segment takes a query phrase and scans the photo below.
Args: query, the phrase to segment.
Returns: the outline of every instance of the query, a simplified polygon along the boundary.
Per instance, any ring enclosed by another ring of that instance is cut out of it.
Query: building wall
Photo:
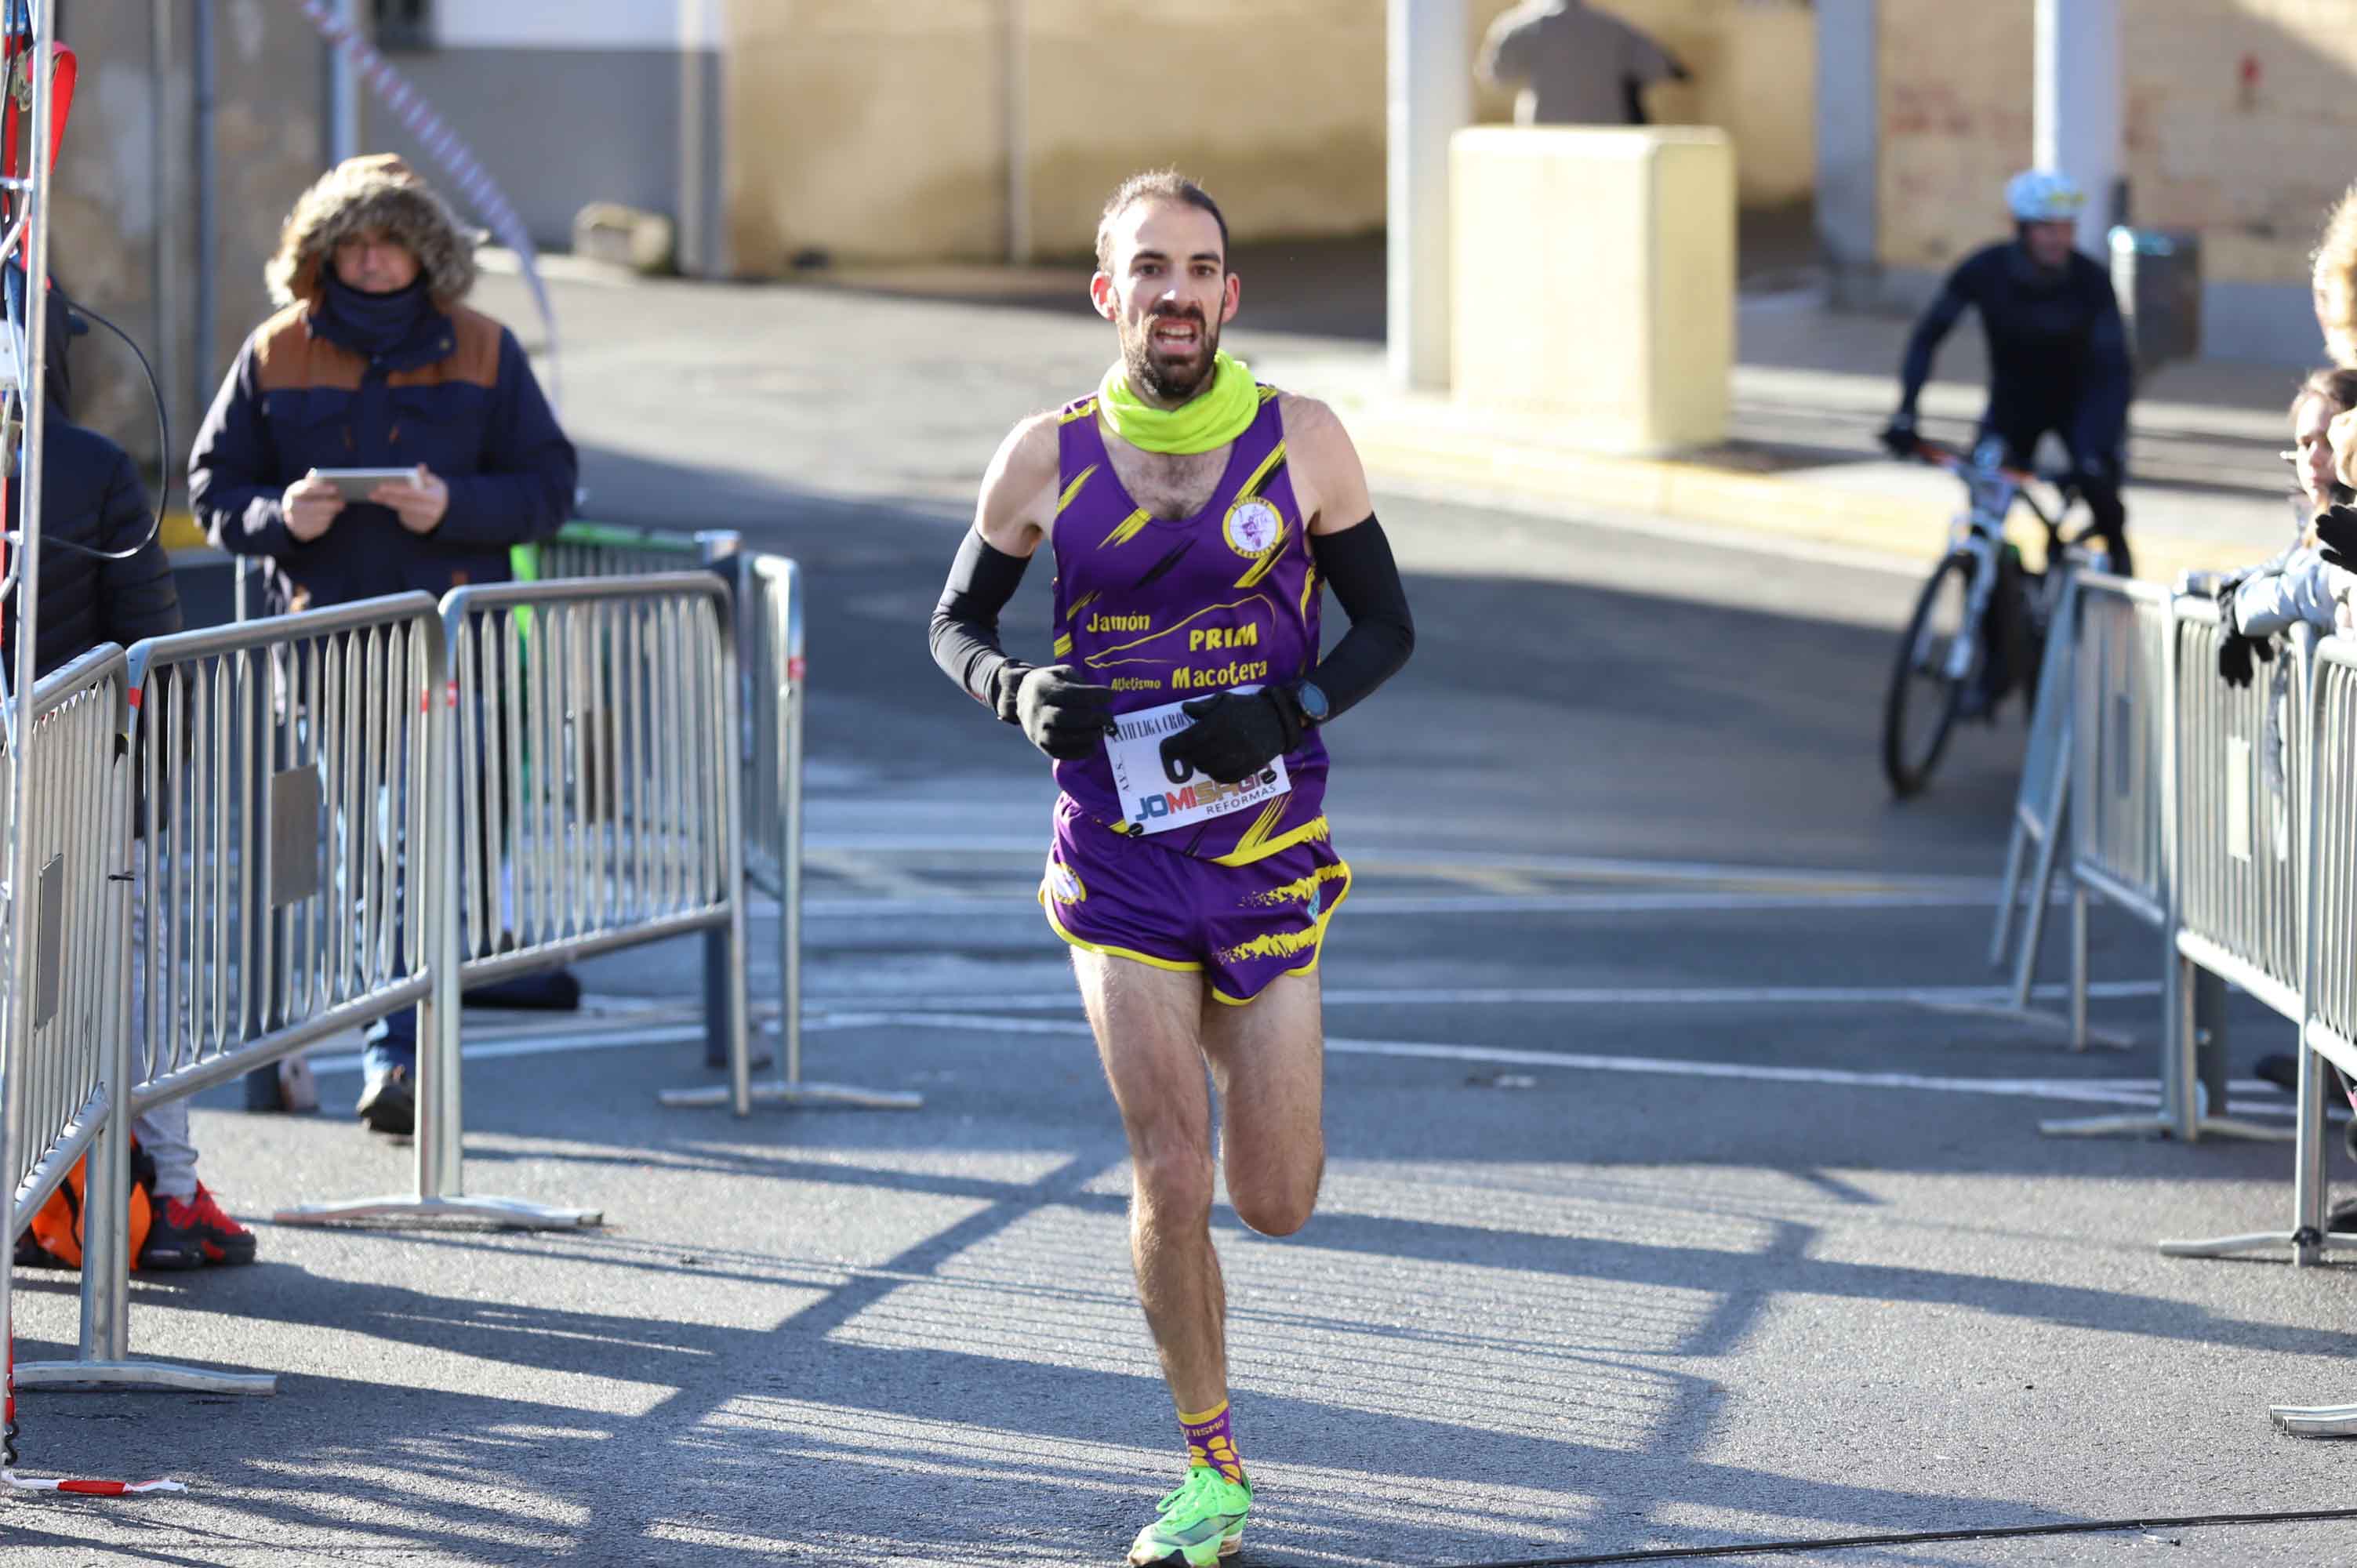
[[[2252,285],[2300,284],[2322,214],[2357,169],[2347,150],[2357,139],[2357,0],[2122,0],[2126,160],[2134,221],[2145,226],[2190,229],[2202,234],[2205,273],[2212,281]],[[1880,0],[1879,260],[1896,267],[1942,268],[2007,226],[1998,193],[2005,178],[2031,159],[2034,0],[1985,0],[1967,7],[1939,0]]]
[[[681,16],[671,0],[435,0],[432,47],[390,52],[390,59],[462,139],[506,195],[536,244],[558,248],[568,246],[574,215],[588,202],[611,199],[677,218],[682,104]],[[364,89],[362,145],[404,155],[430,175],[438,171],[415,137]]]
[[[218,242],[213,256],[216,303],[209,347],[199,363],[194,318],[197,264],[190,4],[174,4],[167,69],[157,74],[152,38],[153,0],[71,0],[63,37],[76,50],[81,76],[54,186],[52,265],[74,296],[112,318],[145,348],[168,391],[174,449],[167,467],[178,484],[198,419],[245,336],[270,310],[261,271],[295,199],[319,172],[323,83],[321,50],[309,27],[265,0],[215,0]],[[144,374],[112,335],[95,329],[71,350],[77,419],[118,440],[145,463],[157,458],[154,410]],[[159,208],[154,181],[158,113],[162,116],[168,197]]]
[[[923,6],[862,0],[727,0],[726,59],[726,227],[739,272],[773,274],[806,251],[845,261],[1001,256],[1009,234],[1007,158],[1017,141],[1027,149],[1028,219],[1035,253],[1074,256],[1087,251],[1103,196],[1128,172],[1176,163],[1219,193],[1239,239],[1373,232],[1384,222],[1385,10],[1380,0],[1208,0],[1177,10],[1139,0],[1023,0],[1024,36],[1012,36],[1008,0],[929,0]],[[1744,200],[1757,205],[1804,199],[1813,181],[1813,29],[1804,0],[1610,0],[1607,6],[1652,32],[1690,63],[1696,83],[1657,89],[1652,108],[1665,124],[1702,117],[1725,125],[1737,143]],[[1469,57],[1488,26],[1511,0],[1469,0]],[[1485,89],[1474,99],[1477,119],[1510,119],[1511,98]],[[1017,116],[1009,104],[1010,64],[1028,88]]]

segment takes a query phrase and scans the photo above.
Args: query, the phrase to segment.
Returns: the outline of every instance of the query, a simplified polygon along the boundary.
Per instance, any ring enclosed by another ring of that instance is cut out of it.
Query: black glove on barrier
[[[1090,754],[1112,728],[1111,705],[1114,694],[1110,687],[1083,682],[1077,668],[1068,665],[1030,668],[1014,667],[999,671],[999,710],[1004,717],[1011,705],[1014,718],[1029,740],[1047,756],[1059,760],[1075,760]]]
[[[2357,507],[2334,505],[2317,517],[2314,525],[2319,553],[2326,564],[2345,571],[2357,572]]]
[[[1182,711],[1196,721],[1189,728],[1165,739],[1160,746],[1166,763],[1178,760],[1222,783],[1236,783],[1254,775],[1275,758],[1287,754],[1298,742],[1302,726],[1289,696],[1275,688],[1265,688],[1249,694],[1226,692],[1184,703]]]
[[[2238,689],[2250,687],[2255,676],[2254,659],[2260,662],[2272,662],[2275,653],[2271,639],[2245,635],[2239,628],[2234,611],[2233,596],[2244,576],[2240,573],[2221,580],[2216,592],[2220,611],[2221,638],[2216,657],[2216,668],[2221,680]]]

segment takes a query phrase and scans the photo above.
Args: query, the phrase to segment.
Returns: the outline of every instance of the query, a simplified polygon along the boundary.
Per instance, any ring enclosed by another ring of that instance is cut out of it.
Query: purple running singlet
[[[1314,969],[1327,918],[1349,887],[1349,871],[1333,852],[1322,807],[1328,757],[1315,729],[1256,777],[1231,786],[1164,764],[1159,742],[1191,723],[1179,705],[1220,692],[1292,682],[1305,676],[1318,656],[1319,583],[1287,471],[1278,391],[1264,385],[1254,423],[1232,444],[1225,470],[1207,506],[1185,520],[1154,519],[1128,495],[1114,473],[1091,397],[1061,411],[1058,511],[1049,532],[1056,567],[1054,657],[1112,689],[1117,734],[1088,757],[1054,765],[1060,790],[1056,838],[1040,896],[1052,925],[1070,942],[1168,968],[1210,971],[1222,1001],[1248,1002],[1279,974]]]

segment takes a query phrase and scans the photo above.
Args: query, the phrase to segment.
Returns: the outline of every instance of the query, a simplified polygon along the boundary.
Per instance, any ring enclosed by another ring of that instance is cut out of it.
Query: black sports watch
[[[1314,683],[1306,680],[1297,683],[1293,690],[1294,704],[1307,725],[1321,725],[1330,715],[1330,703],[1326,694]]]

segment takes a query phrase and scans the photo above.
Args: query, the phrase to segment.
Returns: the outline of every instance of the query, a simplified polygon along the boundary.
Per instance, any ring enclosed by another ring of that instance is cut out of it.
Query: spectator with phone
[[[390,592],[508,580],[510,548],[551,535],[570,512],[577,463],[512,332],[462,304],[476,277],[470,244],[447,205],[397,157],[375,155],[340,164],[298,199],[265,274],[281,310],[255,329],[241,349],[203,424],[190,458],[191,503],[215,546],[264,560],[273,610],[323,607]],[[373,474],[357,496],[335,476],[353,469],[401,470],[402,478]]]
[[[280,614],[414,589],[439,596],[458,585],[509,581],[511,548],[551,536],[570,514],[578,462],[511,331],[463,304],[477,276],[470,242],[443,199],[395,156],[375,154],[333,167],[296,202],[265,274],[279,311],[254,329],[239,352],[199,431],[189,460],[190,505],[216,547],[264,561],[267,608]],[[414,1128],[414,1015],[404,1011],[371,1033],[360,1117],[375,1131],[406,1133]]]

